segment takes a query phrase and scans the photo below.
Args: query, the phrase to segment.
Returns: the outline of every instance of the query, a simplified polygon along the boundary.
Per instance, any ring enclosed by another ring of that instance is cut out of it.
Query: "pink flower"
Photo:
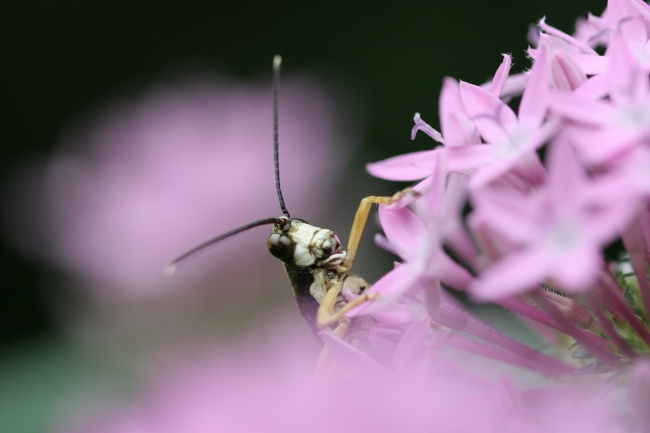
[[[546,96],[549,92],[548,73],[549,66],[546,54],[542,52],[528,76],[526,89],[523,94],[518,115],[496,95],[492,94],[478,86],[461,82],[460,92],[465,107],[478,131],[489,146],[474,146],[473,150],[478,153],[490,152],[488,159],[483,162],[472,180],[475,187],[483,186],[516,167],[521,166],[519,174],[533,185],[543,180],[544,172],[534,152],[552,133],[556,125],[548,124],[543,128],[546,110]],[[453,157],[449,157],[452,166]]]
[[[381,367],[369,368],[355,353],[336,353],[339,359],[346,359],[339,370],[315,376],[312,369],[316,354],[306,342],[296,338],[290,330],[275,327],[271,340],[261,344],[258,336],[254,347],[218,347],[214,352],[196,353],[160,371],[130,404],[103,411],[82,421],[71,421],[57,431],[63,433],[148,433],[185,432],[189,433],[262,431],[269,432],[387,432],[468,431],[499,432],[515,430],[547,432],[573,432],[580,429],[596,432],[614,431],[622,426],[621,414],[604,400],[592,397],[591,388],[580,385],[522,390],[512,380],[504,378],[491,379],[486,364],[466,356],[466,367],[459,367],[437,344],[437,336],[427,327],[413,326],[401,339],[390,370]]]
[[[553,110],[572,121],[565,126],[568,139],[578,145],[582,156],[591,164],[605,164],[624,152],[647,143],[650,133],[650,96],[647,73],[637,61],[630,48],[620,35],[612,34],[607,54],[611,60],[610,67],[603,77],[606,79],[608,100],[594,100],[585,95],[556,94],[552,100]]]
[[[442,136],[416,114],[412,137],[421,130],[446,146],[440,150],[424,151],[391,158],[385,161],[368,165],[369,172],[379,177],[392,180],[410,180],[421,179],[431,174],[434,168],[435,152],[445,152],[448,171],[479,171],[471,180],[475,187],[480,187],[496,179],[518,166],[522,167],[518,175],[528,176],[528,181],[536,184],[543,180],[544,172],[534,152],[550,135],[557,126],[554,122],[543,124],[546,111],[545,99],[549,89],[547,56],[542,54],[527,78],[531,83],[522,96],[520,119],[499,97],[509,72],[511,60],[506,54],[490,86],[486,89],[462,81],[459,86],[451,79],[445,80],[440,99],[440,115],[443,132]],[[477,133],[481,135],[485,142],[479,145]]]
[[[650,52],[648,44],[648,27],[646,23],[650,16],[650,7],[644,2],[640,0],[608,0],[607,7],[600,17],[590,15],[582,30],[582,38],[591,44],[602,43],[607,44],[607,40],[612,33],[621,32],[625,40],[632,46],[637,58],[643,63],[647,65],[650,58]]]
[[[528,195],[517,194],[500,189],[484,190],[473,196],[477,218],[488,221],[502,234],[509,237],[515,248],[511,253],[481,274],[471,290],[477,296],[490,300],[537,287],[548,279],[564,291],[571,292],[588,290],[600,274],[602,267],[601,249],[617,235],[620,228],[626,226],[633,214],[634,209],[624,203],[603,204],[601,197],[610,197],[614,190],[605,182],[595,184],[588,179],[571,146],[565,141],[556,140],[552,146],[548,160],[548,184],[542,189]]]

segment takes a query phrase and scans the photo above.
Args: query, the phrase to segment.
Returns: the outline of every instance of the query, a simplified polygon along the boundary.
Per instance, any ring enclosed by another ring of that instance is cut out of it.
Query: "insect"
[[[301,219],[291,217],[285,205],[280,186],[278,138],[278,94],[281,57],[276,55],[273,60],[273,136],[275,183],[282,215],[258,220],[234,229],[208,240],[176,258],[166,266],[167,273],[173,272],[177,265],[202,250],[236,234],[258,226],[272,224],[273,228],[267,242],[267,246],[271,254],[282,261],[288,278],[292,287],[300,312],[315,333],[325,328],[333,328],[334,334],[341,338],[345,336],[352,320],[344,315],[353,308],[365,302],[371,301],[376,295],[365,293],[368,285],[363,278],[348,274],[353,266],[361,236],[373,204],[390,203],[396,200],[398,196],[392,197],[369,196],[363,199],[356,213],[352,227],[347,249],[343,249],[339,239],[332,230],[316,227]],[[358,296],[352,301],[348,302],[342,294],[347,290]]]

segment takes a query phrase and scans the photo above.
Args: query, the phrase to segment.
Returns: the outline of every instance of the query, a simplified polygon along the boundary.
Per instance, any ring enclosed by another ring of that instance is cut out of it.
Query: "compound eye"
[[[293,256],[294,251],[295,247],[295,243],[286,235],[275,234],[271,234],[268,239],[267,246],[271,254],[281,260],[285,260]]]

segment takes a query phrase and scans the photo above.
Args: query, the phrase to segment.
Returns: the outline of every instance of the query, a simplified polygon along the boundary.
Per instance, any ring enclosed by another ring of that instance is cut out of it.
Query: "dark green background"
[[[0,7],[1,136],[2,152],[0,179],[2,185],[22,167],[47,156],[63,130],[84,114],[96,109],[117,95],[136,94],[152,82],[189,71],[223,70],[243,79],[270,75],[271,57],[278,52],[283,55],[285,68],[320,71],[345,82],[357,96],[365,118],[363,143],[352,164],[357,170],[364,163],[416,148],[409,141],[413,113],[418,110],[435,125],[437,101],[442,76],[449,75],[475,83],[486,81],[501,61],[500,53],[514,53],[516,72],[529,65],[524,56],[528,26],[545,15],[549,23],[571,33],[576,18],[590,12],[601,14],[605,1],[562,0],[544,1],[503,0],[494,1],[358,2],[174,2],[4,1]],[[3,242],[0,248],[0,345],[6,346],[57,330],[48,317],[47,299],[51,296],[41,282],[56,272],[21,255]]]

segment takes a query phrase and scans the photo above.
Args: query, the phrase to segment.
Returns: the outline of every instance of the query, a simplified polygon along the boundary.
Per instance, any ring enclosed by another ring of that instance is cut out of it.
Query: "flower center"
[[[519,127],[513,131],[502,141],[497,146],[497,155],[502,159],[510,159],[518,155],[525,146],[529,143],[530,135],[527,129]]]
[[[549,250],[561,254],[565,254],[575,248],[581,238],[581,227],[579,223],[573,219],[565,219],[555,224],[546,235],[546,242]]]
[[[643,130],[650,129],[650,105],[642,102],[636,102],[625,107],[620,111],[619,122],[622,127],[632,130]]]

